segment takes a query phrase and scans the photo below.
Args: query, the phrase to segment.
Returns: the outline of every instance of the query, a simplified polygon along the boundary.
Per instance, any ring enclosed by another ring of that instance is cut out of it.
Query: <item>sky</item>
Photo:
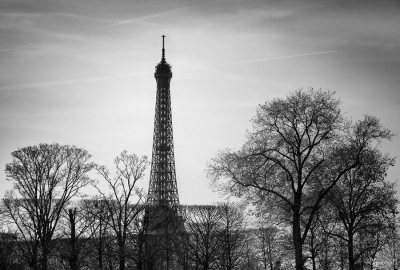
[[[96,163],[107,165],[113,172],[113,159],[123,151],[151,157],[156,90],[154,68],[161,58],[162,35],[165,35],[166,60],[172,67],[171,92],[176,171],[180,202],[184,204],[204,204],[224,200],[210,188],[205,172],[206,164],[223,148],[238,149],[244,143],[246,130],[251,129],[251,121],[258,105],[275,98],[284,98],[292,91],[307,87],[335,91],[342,102],[341,108],[346,117],[355,121],[367,114],[374,115],[397,136],[382,145],[383,151],[395,157],[400,155],[400,2],[395,0],[372,1],[316,0],[215,0],[211,1],[177,0],[158,1],[150,0],[0,0],[0,168],[0,197],[13,186],[4,173],[5,164],[11,162],[11,152],[23,147],[45,143],[56,143],[74,145],[88,150]],[[388,180],[395,182],[399,179],[400,165],[400,160],[388,171]],[[149,181],[149,171],[140,184],[147,189]]]

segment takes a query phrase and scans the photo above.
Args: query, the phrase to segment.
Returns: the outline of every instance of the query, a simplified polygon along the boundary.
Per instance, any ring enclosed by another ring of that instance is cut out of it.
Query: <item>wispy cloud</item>
[[[102,26],[108,25],[115,20],[87,15],[76,14],[68,12],[53,11],[49,12],[25,12],[21,11],[17,12],[13,11],[8,13],[1,10],[0,15],[0,30],[8,30],[3,35],[10,35],[12,39],[16,35],[23,35],[23,39],[28,39],[48,41],[46,38],[54,38],[66,40],[81,41],[86,39],[91,34]],[[3,40],[7,40],[6,36]]]
[[[75,80],[57,81],[43,82],[37,83],[16,85],[6,86],[0,86],[0,90],[14,90],[21,89],[38,88],[54,86],[70,85],[75,84],[95,82],[116,79],[127,78],[142,75],[150,74],[152,72],[137,72],[139,73],[134,73],[117,75],[113,76],[95,77],[88,78]],[[299,57],[311,56],[313,55],[328,54],[337,52],[337,49],[332,51],[326,51],[306,53],[274,57],[249,60],[239,61],[219,64],[211,65],[209,66],[221,66],[243,64],[247,64],[266,61],[284,59]]]
[[[132,19],[120,21],[110,24],[109,27],[113,27],[122,25],[127,24],[133,23],[138,21],[142,21],[148,19],[150,19],[166,15],[179,11],[192,7],[190,6],[184,6],[186,7],[182,7],[175,9],[165,11],[151,14],[147,15]]]
[[[27,44],[25,45],[15,46],[7,48],[0,48],[0,53],[10,52],[14,52],[24,49],[28,48],[32,46],[32,44]]]
[[[325,54],[335,53],[338,51],[336,50],[331,50],[333,51],[328,51],[314,52],[299,54],[290,55],[273,57],[256,59],[251,60],[247,60],[232,62],[219,64],[213,65],[216,66],[234,65],[239,64],[246,64],[260,62],[274,60],[284,59],[300,57],[316,55]]]

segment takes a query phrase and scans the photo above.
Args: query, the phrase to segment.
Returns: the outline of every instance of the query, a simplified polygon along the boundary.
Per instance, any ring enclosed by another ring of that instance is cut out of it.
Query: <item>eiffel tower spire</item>
[[[179,207],[179,199],[176,178],[173,136],[170,89],[170,81],[172,77],[171,66],[165,61],[165,53],[164,42],[165,36],[163,35],[163,42],[161,62],[157,66],[154,74],[157,84],[157,88],[155,114],[153,141],[152,158],[149,189],[147,203],[151,206],[161,206],[178,211]]]

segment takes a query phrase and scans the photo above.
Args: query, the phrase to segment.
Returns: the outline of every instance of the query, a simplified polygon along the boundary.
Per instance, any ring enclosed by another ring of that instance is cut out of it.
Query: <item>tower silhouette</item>
[[[157,89],[154,128],[153,140],[152,159],[147,204],[153,207],[164,207],[174,211],[178,214],[179,210],[179,199],[176,178],[173,136],[170,89],[170,81],[172,77],[171,66],[165,61],[165,53],[164,42],[165,36],[163,35],[162,59],[160,63],[156,66],[155,75],[154,75],[157,82]]]
[[[182,235],[184,235],[184,223],[180,213],[178,191],[176,178],[175,165],[172,121],[170,86],[170,81],[172,77],[171,66],[165,61],[165,47],[164,49],[165,36],[163,35],[163,42],[161,62],[157,64],[154,75],[157,83],[157,88],[154,127],[152,156],[150,179],[144,222],[148,228],[147,230],[150,237],[147,248],[148,256],[150,259],[146,269],[182,269],[179,262],[182,252]]]

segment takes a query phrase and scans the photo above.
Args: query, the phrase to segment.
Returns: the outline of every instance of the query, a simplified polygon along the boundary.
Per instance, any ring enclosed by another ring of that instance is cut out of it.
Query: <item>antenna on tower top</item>
[[[162,55],[162,59],[165,60],[165,53],[164,44],[164,40],[166,36],[164,35],[162,35],[163,40]]]

